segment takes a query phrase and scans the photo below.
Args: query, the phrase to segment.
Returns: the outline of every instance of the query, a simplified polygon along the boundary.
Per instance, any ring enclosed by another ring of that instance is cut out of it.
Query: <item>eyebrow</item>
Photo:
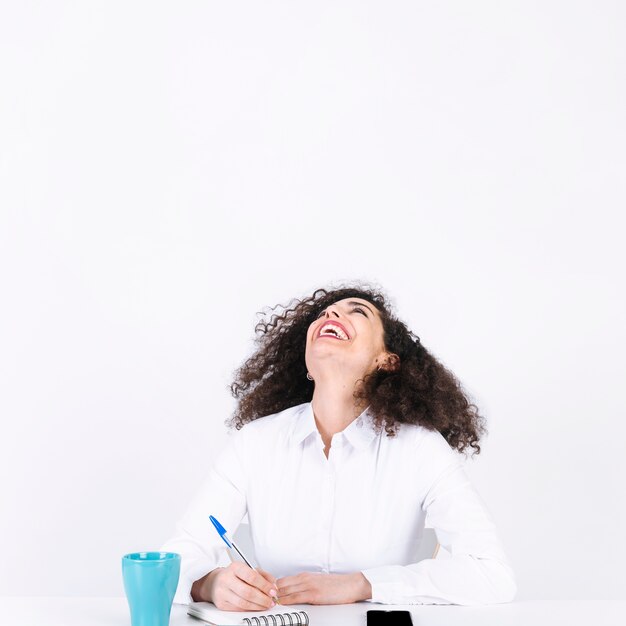
[[[361,306],[367,308],[373,315],[373,313],[372,309],[368,306],[360,302],[354,301],[349,301],[348,304],[349,305]]]

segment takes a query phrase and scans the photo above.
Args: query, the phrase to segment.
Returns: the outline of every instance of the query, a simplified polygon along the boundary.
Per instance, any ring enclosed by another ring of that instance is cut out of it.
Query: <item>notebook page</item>
[[[306,610],[306,605],[278,606],[271,610],[251,612],[229,611],[224,611],[217,609],[213,603],[205,602],[194,602],[189,604],[188,610],[188,614],[219,626],[244,626],[248,622],[244,622],[245,618],[253,619],[251,618],[266,616],[272,624],[271,616],[284,615],[288,613],[299,613]],[[308,624],[308,617],[301,623]],[[288,618],[284,623],[289,624]],[[281,624],[280,619],[276,623]],[[295,624],[299,623],[294,621]]]

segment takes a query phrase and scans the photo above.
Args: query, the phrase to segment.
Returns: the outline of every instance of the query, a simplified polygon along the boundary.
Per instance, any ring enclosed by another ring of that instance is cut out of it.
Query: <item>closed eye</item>
[[[360,307],[354,307],[352,311],[352,312],[356,312],[355,311],[360,313],[366,317],[368,317],[368,316],[364,309]],[[325,314],[325,310],[322,310],[318,315],[316,319],[320,318]]]

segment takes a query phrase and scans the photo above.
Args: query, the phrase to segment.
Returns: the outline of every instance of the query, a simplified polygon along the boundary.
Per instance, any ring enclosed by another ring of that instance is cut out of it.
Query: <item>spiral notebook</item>
[[[207,602],[191,602],[188,607],[188,614],[215,626],[309,626],[309,617],[305,610],[288,611],[286,607],[281,607],[283,611],[266,611],[261,613],[251,612],[238,612],[222,611],[216,608],[214,604]]]

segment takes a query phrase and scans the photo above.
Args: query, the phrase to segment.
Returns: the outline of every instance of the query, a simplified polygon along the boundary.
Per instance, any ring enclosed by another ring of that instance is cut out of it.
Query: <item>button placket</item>
[[[324,565],[321,572],[328,573],[330,566],[330,558],[332,541],[333,527],[333,522],[335,507],[335,476],[333,471],[330,467],[325,478],[325,500],[327,504],[324,521],[326,542],[324,553]]]
[[[333,510],[333,500],[332,493],[333,473],[330,459],[325,456],[323,451],[324,445],[321,437],[318,433],[319,445],[319,476],[320,504],[317,510],[317,520],[318,537],[316,562],[318,562],[319,571],[323,573],[326,563],[326,556],[328,552],[328,541]]]
[[[328,528],[326,549],[325,554],[325,562],[321,572],[328,573],[332,568],[331,563],[332,557],[333,535],[333,529],[334,517],[336,509],[336,487],[338,473],[344,453],[344,443],[343,434],[338,434],[333,436],[329,457],[326,477],[326,496],[328,503],[328,507],[326,511],[327,519],[326,523]]]

